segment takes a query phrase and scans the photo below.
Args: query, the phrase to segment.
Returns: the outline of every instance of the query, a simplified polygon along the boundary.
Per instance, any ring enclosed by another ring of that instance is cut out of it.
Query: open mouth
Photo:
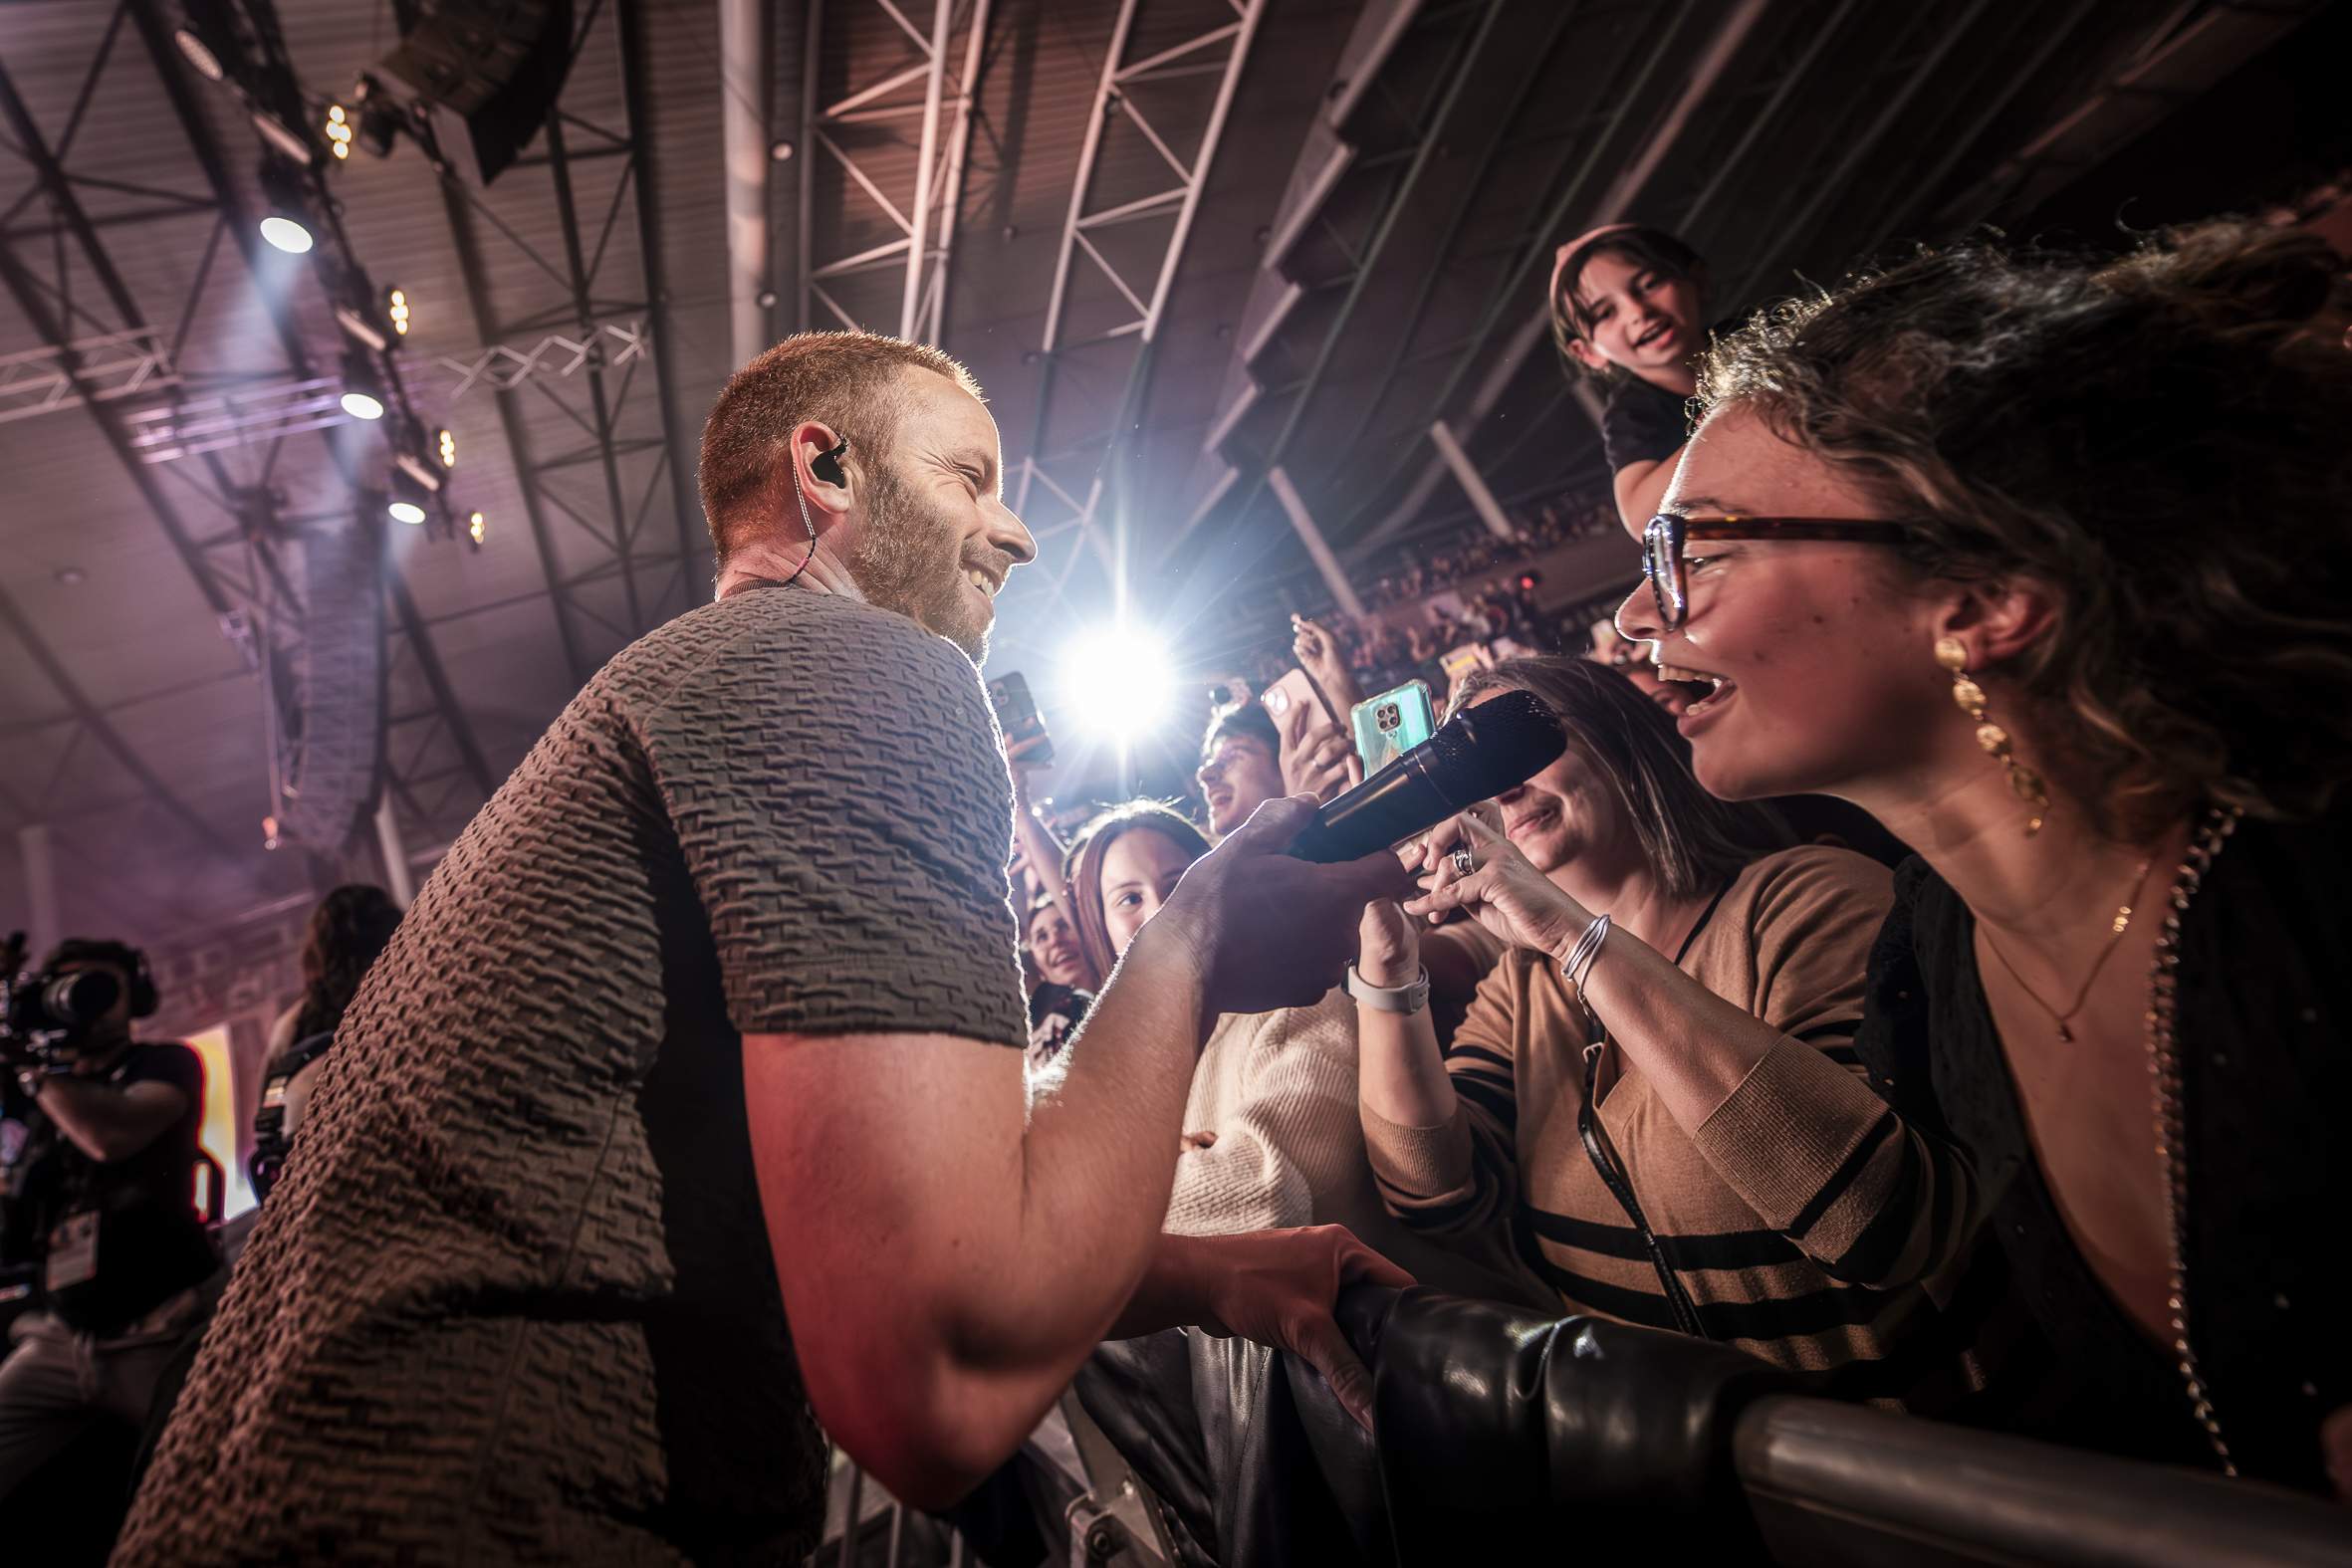
[[[1661,663],[1657,668],[1658,678],[1686,694],[1691,699],[1682,716],[1686,720],[1707,715],[1725,703],[1737,690],[1735,683],[1728,678],[1706,672]]]
[[[980,569],[967,567],[965,571],[966,579],[987,598],[993,601],[1002,584],[1002,580]]]
[[[1631,340],[1631,344],[1635,349],[1646,348],[1675,331],[1675,324],[1670,320],[1662,320],[1646,329]]]

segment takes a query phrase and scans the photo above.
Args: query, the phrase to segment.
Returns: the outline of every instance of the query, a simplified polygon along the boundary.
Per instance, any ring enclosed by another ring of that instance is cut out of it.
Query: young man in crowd
[[[1369,1388],[1328,1314],[1344,1280],[1403,1278],[1339,1231],[1162,1239],[1184,1102],[1209,1019],[1313,1000],[1339,979],[1362,904],[1404,887],[1394,856],[1317,868],[1279,853],[1308,809],[1274,800],[1190,874],[1105,987],[1052,1098],[1027,1102],[1016,925],[1006,892],[1013,795],[977,669],[1005,577],[1035,547],[1002,498],[998,431],[968,374],[933,348],[847,332],[791,338],[737,373],[707,420],[699,480],[721,566],[719,597],[624,649],[587,686],[449,852],[346,1015],[297,1153],[244,1257],[124,1532],[118,1563],[801,1561],[818,1541],[829,1435],[895,1495],[936,1508],[983,1477],[1029,1433],[1098,1339],[1182,1321],[1286,1344],[1322,1368],[1360,1414]]]

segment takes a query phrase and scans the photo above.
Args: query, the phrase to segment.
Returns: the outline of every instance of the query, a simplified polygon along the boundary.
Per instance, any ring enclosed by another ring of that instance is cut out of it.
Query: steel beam
[[[1468,498],[1474,511],[1492,535],[1506,542],[1516,540],[1515,533],[1483,476],[1472,462],[1453,432],[1443,420],[1433,422],[1429,433],[1433,443]]]
[[[1352,258],[1344,296],[1325,331],[1310,366],[1271,444],[1261,456],[1267,471],[1259,484],[1248,489],[1234,514],[1245,518],[1282,464],[1325,377],[1391,238],[1435,156],[1444,126],[1448,123],[1505,7],[1506,0],[1488,0],[1475,25],[1461,41],[1444,86],[1426,117],[1418,122],[1409,158],[1386,191],[1380,213],[1360,256]],[[1170,553],[1184,536],[1181,532],[1167,544]]]
[[[928,30],[919,30],[892,0],[864,0],[860,15],[881,15],[914,47],[910,65],[892,65],[877,59],[873,78],[845,83],[840,96],[827,102],[821,89],[821,52],[827,24],[839,25],[846,0],[811,0],[806,37],[802,137],[799,324],[802,330],[838,327],[893,330],[901,337],[936,343],[943,341],[958,203],[990,14],[989,0],[933,0]],[[860,205],[886,219],[898,237],[849,253],[821,242],[813,186],[822,159],[828,159],[845,175],[844,209]],[[851,127],[907,121],[915,123],[915,168],[910,188],[885,188],[885,178],[846,143]],[[888,308],[876,299],[864,309],[843,301],[842,279],[898,277]],[[959,28],[964,38],[961,69],[951,77],[950,58]],[[919,83],[919,97],[905,94]]]
[[[1235,20],[1191,34],[1139,60],[1127,58],[1142,0],[1121,0],[1098,81],[1063,225],[1041,342],[1041,389],[1015,506],[1026,518],[1034,487],[1043,481],[1071,515],[1047,527],[1073,526],[1111,573],[1114,597],[1124,600],[1125,539],[1106,542],[1098,521],[1106,486],[1120,475],[1133,430],[1140,425],[1168,298],[1266,9],[1266,0],[1226,0]],[[1120,397],[1104,422],[1098,400],[1089,404],[1088,434],[1077,442],[1058,441],[1057,413],[1062,355],[1130,336],[1136,342]],[[1201,141],[1188,160],[1172,150],[1131,99],[1128,85],[1176,69],[1202,68],[1202,76],[1223,55]],[[1095,192],[1101,143],[1114,113],[1122,114],[1168,163],[1174,183],[1137,194]],[[1146,292],[1112,266],[1086,237],[1088,229],[1172,207],[1176,212]],[[1133,313],[1083,340],[1071,340],[1065,326],[1079,251]],[[1064,482],[1050,471],[1054,453],[1075,453],[1091,470],[1083,481]]]
[[[687,601],[695,601],[693,562],[698,554],[707,557],[709,550],[687,453],[694,450],[680,418],[671,336],[670,298],[663,255],[658,176],[652,166],[653,112],[644,60],[644,21],[642,0],[617,0],[615,17],[634,179],[633,189],[648,324],[651,332],[655,387]]]
[[[1278,465],[1268,472],[1268,483],[1331,595],[1348,618],[1361,619],[1365,612],[1364,607],[1343,569],[1285,469]]]

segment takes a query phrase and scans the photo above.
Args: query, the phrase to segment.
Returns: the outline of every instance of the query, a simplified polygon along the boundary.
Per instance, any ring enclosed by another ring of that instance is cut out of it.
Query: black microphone
[[[1381,772],[1318,808],[1313,819],[1287,851],[1293,856],[1320,863],[1345,862],[1396,844],[1477,803],[1525,783],[1565,752],[1566,736],[1555,718],[1533,694],[1514,690],[1460,713]]]

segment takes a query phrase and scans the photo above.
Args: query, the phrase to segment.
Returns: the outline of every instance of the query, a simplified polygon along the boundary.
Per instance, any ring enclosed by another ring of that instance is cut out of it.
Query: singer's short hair
[[[904,368],[940,374],[977,399],[986,400],[978,383],[960,362],[933,346],[871,333],[840,331],[800,334],[774,345],[736,373],[715,402],[703,428],[698,478],[702,504],[720,564],[772,527],[799,534],[788,451],[792,431],[806,421],[819,421],[849,439],[852,452],[867,462],[882,458],[891,448],[907,401],[898,392]]]
[[[1761,803],[1721,800],[1702,787],[1691,771],[1690,750],[1670,717],[1620,673],[1587,658],[1550,656],[1511,659],[1467,678],[1451,709],[1454,714],[1490,690],[1526,690],[1552,712],[1570,738],[1617,786],[1646,860],[1671,897],[1688,898],[1712,893],[1749,862],[1795,842],[1779,813]]]

